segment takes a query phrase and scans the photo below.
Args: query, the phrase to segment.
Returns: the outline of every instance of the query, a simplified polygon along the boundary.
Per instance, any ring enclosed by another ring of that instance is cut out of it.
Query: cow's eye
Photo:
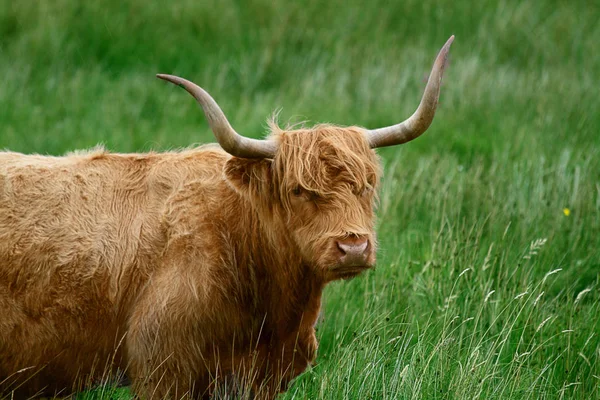
[[[365,197],[369,195],[372,192],[373,188],[373,187],[369,185],[370,186],[366,186],[360,191],[359,195],[363,197]]]
[[[294,188],[292,192],[294,196],[301,196],[303,193],[302,187],[298,186]]]

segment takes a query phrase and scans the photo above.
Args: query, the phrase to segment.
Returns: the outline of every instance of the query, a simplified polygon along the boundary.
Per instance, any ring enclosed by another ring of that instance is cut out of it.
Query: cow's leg
[[[208,394],[212,380],[209,371],[214,363],[211,358],[211,354],[202,351],[207,348],[202,330],[198,327],[203,325],[202,313],[197,311],[203,308],[194,294],[190,292],[189,286],[179,285],[177,281],[158,275],[144,291],[138,299],[129,320],[126,344],[127,369],[134,393],[145,399],[157,399],[167,398],[178,399],[183,396],[197,398]]]
[[[275,368],[274,373],[274,383],[276,383],[276,390],[280,392],[287,390],[290,382],[299,375],[306,370],[306,368],[312,364],[316,358],[318,344],[314,329],[311,327],[307,329],[291,335],[280,345],[279,349],[271,354],[273,364]]]
[[[244,373],[240,373],[246,385],[250,384],[254,395],[253,399],[260,400],[274,400],[278,394],[287,390],[290,382],[315,361],[318,344],[314,330],[311,326],[310,328],[290,335],[287,339],[259,347],[256,353],[245,360]]]
[[[133,350],[129,356],[128,372],[131,379],[133,392],[143,399],[178,399],[183,397],[192,398],[204,398],[203,395],[208,394],[209,380],[203,379],[195,372],[185,371],[181,364],[174,359],[174,355],[179,352],[175,349],[168,350],[164,345],[161,350],[148,348],[146,340],[132,335],[129,344]]]

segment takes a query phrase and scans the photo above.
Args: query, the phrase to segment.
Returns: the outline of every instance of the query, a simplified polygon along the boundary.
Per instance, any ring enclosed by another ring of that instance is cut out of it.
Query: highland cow
[[[310,129],[283,130],[271,123],[271,134],[264,140],[249,139],[236,133],[215,101],[203,90],[187,80],[167,75],[158,76],[184,88],[198,100],[220,145],[164,153],[110,154],[101,149],[55,157],[0,152],[0,393],[16,397],[68,393],[123,370],[129,377],[134,393],[143,398],[209,397],[235,386],[239,392],[271,400],[316,359],[317,345],[314,327],[320,310],[322,289],[333,280],[351,278],[375,265],[374,203],[382,169],[374,148],[405,143],[424,133],[433,120],[452,36],[438,54],[418,110],[407,120],[396,125],[374,130],[320,124]]]

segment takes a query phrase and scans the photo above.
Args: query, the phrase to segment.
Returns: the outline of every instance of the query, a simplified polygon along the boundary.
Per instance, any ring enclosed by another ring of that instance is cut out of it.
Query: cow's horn
[[[207,92],[197,85],[185,79],[175,76],[163,74],[157,74],[158,78],[168,81],[182,87],[186,90],[198,101],[204,112],[210,126],[217,140],[223,149],[231,155],[244,158],[273,158],[276,152],[277,146],[273,140],[259,140],[245,137],[238,134],[231,126],[223,112],[215,101]]]
[[[405,143],[416,138],[426,131],[430,125],[434,117],[439,97],[441,81],[446,64],[450,46],[455,38],[453,34],[447,41],[440,51],[435,61],[430,75],[421,101],[416,111],[407,120],[395,125],[367,131],[370,147],[375,148],[395,145]]]

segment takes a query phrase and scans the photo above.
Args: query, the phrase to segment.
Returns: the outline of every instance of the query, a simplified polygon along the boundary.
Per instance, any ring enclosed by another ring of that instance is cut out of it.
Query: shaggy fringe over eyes
[[[328,124],[322,124],[309,128],[290,130],[282,130],[272,119],[269,123],[271,130],[271,136],[279,142],[278,152],[273,162],[273,179],[279,185],[280,197],[284,203],[294,189],[299,187],[317,196],[325,198],[339,192],[339,185],[347,185],[349,189],[358,193],[364,190],[376,190],[381,173],[379,158],[369,146],[364,134],[364,130],[358,127],[340,127]]]

